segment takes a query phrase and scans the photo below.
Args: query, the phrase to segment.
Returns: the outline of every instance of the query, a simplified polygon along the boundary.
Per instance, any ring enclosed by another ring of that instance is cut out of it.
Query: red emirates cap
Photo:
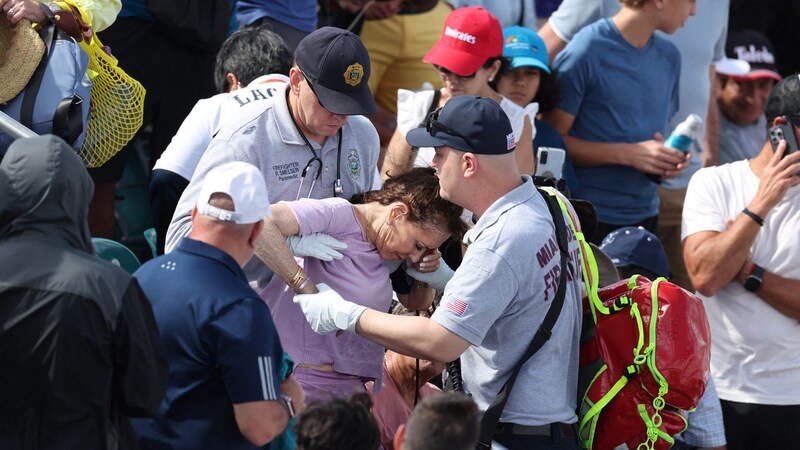
[[[496,17],[483,8],[475,6],[455,9],[447,17],[441,37],[423,59],[424,62],[441,66],[456,74],[466,76],[475,73],[489,58],[501,56],[503,51],[503,38],[502,29]]]

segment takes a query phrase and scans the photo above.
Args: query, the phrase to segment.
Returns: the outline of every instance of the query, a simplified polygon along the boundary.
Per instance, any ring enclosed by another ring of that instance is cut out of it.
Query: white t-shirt
[[[203,154],[206,150],[213,137],[228,117],[237,110],[260,100],[270,100],[278,92],[282,92],[281,86],[289,82],[288,77],[278,74],[270,74],[255,79],[245,88],[228,93],[222,93],[206,99],[199,100],[186,118],[166,149],[156,163],[154,169],[168,170],[190,180]]]
[[[720,399],[738,402],[774,405],[800,405],[800,325],[798,321],[782,314],[756,295],[745,290],[741,284],[735,281],[726,285],[715,295],[708,297],[696,294],[704,301],[712,333],[711,369]],[[702,169],[695,174],[689,184],[683,210],[682,239],[701,231],[724,231],[726,220],[735,219],[756,194],[759,180],[750,168],[748,161],[738,161],[730,164]],[[783,200],[770,211],[750,250],[750,259],[767,271],[786,278],[800,279],[800,240],[797,235],[800,228],[800,186],[789,189]]]
[[[424,121],[432,103],[434,95],[434,90],[413,91],[402,89],[398,89],[398,110],[397,127],[404,136],[412,129],[419,127]],[[509,118],[516,141],[519,142],[525,124],[525,120],[529,120],[532,128],[532,140],[535,135],[534,119],[539,107],[524,109],[507,98],[503,97],[500,106]],[[431,167],[434,154],[434,149],[430,147],[421,147],[418,152],[414,163],[414,167]]]

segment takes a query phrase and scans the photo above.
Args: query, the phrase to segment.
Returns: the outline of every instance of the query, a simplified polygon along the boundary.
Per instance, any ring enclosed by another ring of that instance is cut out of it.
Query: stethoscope
[[[321,175],[323,167],[323,161],[317,154],[314,148],[302,132],[294,119],[290,114],[292,121],[305,144],[312,153],[312,157],[304,167],[301,173],[300,183],[295,200],[299,200],[306,177],[310,169],[312,169],[315,163],[317,164],[316,171],[312,179],[310,188],[308,192],[307,198],[310,198],[312,192],[317,181]],[[343,133],[340,127],[338,133],[337,156],[337,175],[334,184],[334,197],[341,197],[343,193],[343,189],[341,179],[341,170],[342,138]]]

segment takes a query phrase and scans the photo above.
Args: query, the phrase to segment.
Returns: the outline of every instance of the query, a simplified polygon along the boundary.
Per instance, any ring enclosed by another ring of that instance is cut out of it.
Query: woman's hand
[[[436,249],[430,249],[417,263],[413,263],[411,267],[415,270],[419,272],[427,273],[436,271],[440,264],[441,257],[441,253]]]
[[[46,18],[38,2],[31,0],[0,0],[0,7],[5,14],[10,24],[14,25],[24,18],[34,23],[37,23],[45,20]]]
[[[437,290],[443,290],[455,272],[443,261],[441,261],[441,254],[435,249],[432,253],[423,257],[419,264],[421,267],[424,262],[426,271],[416,269],[417,264],[406,268],[406,273],[416,280],[427,284]]]

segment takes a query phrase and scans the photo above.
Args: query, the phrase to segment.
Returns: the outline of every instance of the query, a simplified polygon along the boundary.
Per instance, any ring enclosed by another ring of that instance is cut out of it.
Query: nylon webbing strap
[[[558,288],[554,298],[542,323],[533,338],[528,348],[515,367],[510,376],[482,417],[479,437],[477,445],[477,449],[487,449],[491,447],[492,438],[496,431],[497,425],[514,383],[524,363],[531,357],[548,341],[552,334],[552,330],[561,312],[566,294],[566,275],[568,255],[567,233],[563,214],[556,200],[549,194],[537,188],[547,205],[554,223],[558,245],[560,252],[560,272]]]
[[[45,44],[45,51],[42,57],[26,87],[20,110],[20,123],[31,129],[32,127],[34,107],[49,59],[56,36],[55,25],[47,23],[39,32],[40,36]],[[48,8],[42,6],[43,10]]]
[[[77,96],[72,96],[61,100],[57,106],[56,110],[53,117],[53,134],[62,138],[70,145],[74,144],[83,131],[83,122],[81,112],[81,107],[83,100]]]

